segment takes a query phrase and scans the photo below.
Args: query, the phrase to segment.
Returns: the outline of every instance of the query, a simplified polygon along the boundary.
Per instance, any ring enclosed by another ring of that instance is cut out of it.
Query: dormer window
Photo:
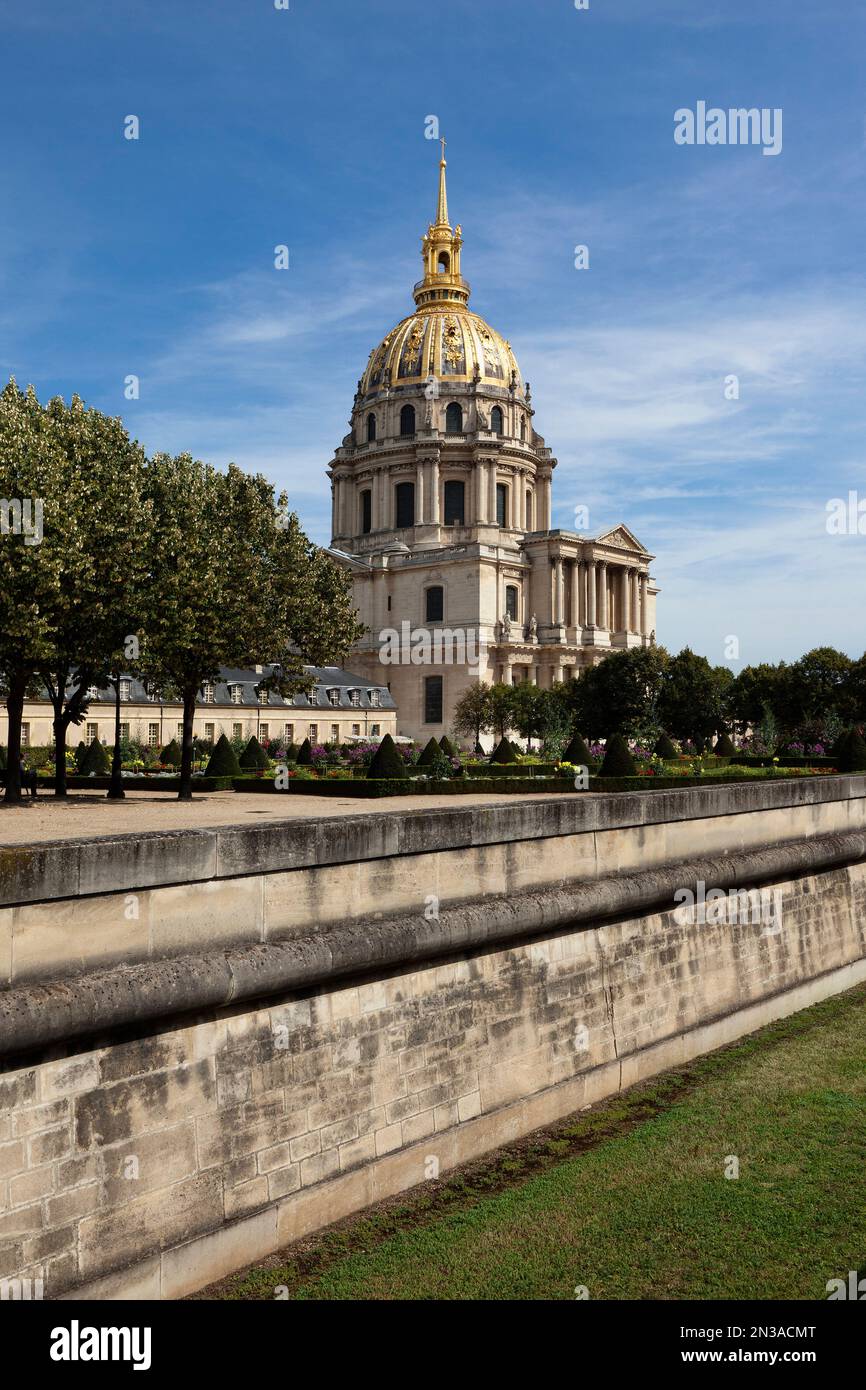
[[[132,696],[132,683],[130,679],[121,679],[119,683],[120,688],[119,695],[121,701],[130,701]]]
[[[202,687],[202,699],[203,703],[212,704],[215,702],[215,688],[213,682],[205,681]]]
[[[368,693],[370,707],[377,708],[380,706],[380,691],[377,689],[370,689]]]
[[[87,688],[86,697],[89,700],[94,700],[98,699],[99,692],[96,685],[92,685]]]
[[[229,686],[231,702],[238,705],[243,703],[243,686],[240,684],[233,684]]]
[[[259,688],[258,693],[258,697],[260,705],[268,705],[270,692],[268,688]]]
[[[340,703],[340,693],[339,689],[334,688],[327,690],[327,695],[330,703],[332,706],[339,707]]]
[[[360,707],[361,703],[361,692],[357,689],[353,689],[349,691],[350,703],[352,707]]]

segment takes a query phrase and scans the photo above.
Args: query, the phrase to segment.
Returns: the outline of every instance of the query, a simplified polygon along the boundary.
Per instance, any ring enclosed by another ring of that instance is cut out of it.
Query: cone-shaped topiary
[[[476,757],[484,757],[485,755],[484,750],[479,740],[478,742],[477,740],[474,751]]]
[[[653,749],[654,754],[663,759],[672,759],[678,756],[675,746],[666,732],[662,731]]]
[[[161,751],[159,761],[165,765],[178,768],[181,764],[181,748],[175,739],[172,739],[168,745]]]
[[[736,754],[736,750],[727,730],[722,730],[718,738],[713,750],[716,756],[725,757],[731,757]]]
[[[452,758],[457,756],[457,751],[446,735],[443,735],[439,741],[439,747],[446,757]]]
[[[107,751],[99,740],[94,740],[87,746],[78,770],[83,776],[96,775],[103,775],[109,772],[111,768],[111,760]]]
[[[839,771],[847,773],[866,771],[866,742],[856,729],[852,728],[846,733],[841,741],[836,759]]]
[[[7,768],[7,757],[6,748],[0,745],[0,771],[5,771]]]
[[[620,734],[616,734],[607,740],[604,759],[598,775],[605,777],[627,777],[636,775],[636,765],[624,737]]]
[[[236,777],[240,775],[241,770],[236,753],[225,734],[221,735],[214,748],[205,771],[205,776],[220,777]]]
[[[399,753],[390,734],[386,733],[373,757],[367,772],[367,778],[403,778],[407,776],[405,763]]]
[[[87,751],[87,745],[82,739],[78,744],[75,753],[75,758],[76,770],[80,773],[83,761]]]
[[[246,746],[238,759],[241,770],[253,770],[268,769],[270,765],[267,755],[255,736],[251,736]]]
[[[696,754],[700,756],[704,753],[706,746],[706,741],[702,735],[697,735],[691,740]]]
[[[310,739],[305,738],[298,750],[296,761],[298,765],[309,765],[312,763]]]
[[[299,748],[292,742],[286,747],[285,761],[288,763],[293,762],[297,762]]]
[[[491,763],[515,763],[517,760],[513,746],[507,738],[503,738],[493,751],[490,758]]]
[[[561,761],[570,763],[575,766],[585,766],[590,763],[591,757],[588,747],[579,733],[574,732],[562,756]]]
[[[418,757],[416,762],[416,766],[433,766],[438,760],[438,755],[441,755],[442,750],[434,737],[431,737]]]

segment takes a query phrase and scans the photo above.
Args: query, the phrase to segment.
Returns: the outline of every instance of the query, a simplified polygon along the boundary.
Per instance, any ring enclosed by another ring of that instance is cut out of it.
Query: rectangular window
[[[361,694],[360,690],[354,689],[349,692],[350,696],[350,702],[353,707],[360,707],[361,703]]]
[[[369,533],[372,528],[372,494],[370,490],[365,490],[361,492],[361,530],[363,534]]]
[[[380,691],[377,689],[372,689],[368,691],[369,699],[369,703],[371,707],[378,708],[380,705]]]
[[[371,736],[380,736],[380,726],[377,722],[371,725]]]
[[[308,736],[311,743],[316,743],[318,736],[318,725],[312,722],[309,726],[309,732]]]
[[[96,700],[99,694],[97,686],[92,685],[87,688],[86,697],[89,700]]]
[[[269,724],[265,722],[260,724],[259,738],[263,739],[269,739]]]
[[[86,741],[88,745],[98,739],[98,723],[86,723]]]
[[[292,723],[286,723],[284,727],[284,737],[288,745],[293,742],[294,727]]]
[[[444,525],[464,525],[464,485],[462,481],[446,481],[444,485]]]
[[[130,735],[130,723],[120,723],[120,734],[121,740],[129,741]]]
[[[509,525],[508,518],[508,488],[506,484],[497,483],[496,490],[497,524],[501,527],[505,528]]]
[[[443,708],[443,678],[439,676],[431,676],[424,679],[424,722],[428,724],[441,724]]]
[[[120,701],[130,701],[132,697],[132,682],[128,679],[120,679]]]
[[[159,741],[159,724],[154,722],[148,723],[148,746],[152,748],[158,747]]]
[[[30,744],[30,723],[25,721],[21,723],[20,742],[22,747],[28,747]]]
[[[340,736],[340,728],[339,724],[331,724],[331,742],[339,742]]]
[[[403,482],[396,485],[395,490],[395,525],[397,529],[412,527],[415,523],[415,487],[413,482]]]
[[[361,731],[360,728],[360,724],[352,724],[352,735],[359,736]]]
[[[204,727],[205,732],[204,735],[206,740],[213,743],[215,739],[215,725],[212,723],[206,723]]]
[[[177,723],[177,739],[181,742],[183,738],[184,730],[183,721]]]
[[[214,704],[215,694],[214,684],[211,682],[204,682],[202,690],[203,703]]]
[[[232,728],[233,731],[232,736],[234,738],[242,738],[242,723],[233,723]]]
[[[237,704],[241,704],[243,700],[243,689],[241,685],[237,684],[231,687],[231,695],[232,703]]]
[[[426,622],[439,622],[443,620],[444,606],[444,589],[440,586],[434,586],[426,589]]]
[[[265,688],[259,690],[259,702],[261,705],[265,705],[269,704],[269,697],[270,693],[269,689]]]
[[[340,697],[340,691],[337,689],[332,689],[328,691],[329,700],[332,706],[339,707],[341,702]]]

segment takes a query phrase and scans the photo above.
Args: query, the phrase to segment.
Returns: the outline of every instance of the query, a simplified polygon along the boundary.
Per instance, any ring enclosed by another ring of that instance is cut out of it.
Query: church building
[[[413,288],[415,307],[372,351],[354,399],[350,427],[328,468],[332,489],[332,557],[352,572],[355,605],[368,631],[352,652],[352,668],[391,691],[397,705],[399,733],[423,740],[449,732],[454,705],[472,681],[532,681],[541,687],[575,676],[613,650],[654,643],[657,588],[648,570],[653,557],[623,523],[594,537],[551,527],[551,489],[556,459],[535,427],[529,382],[524,382],[510,343],[469,308],[470,286],[461,274],[462,228],[449,222],[443,140],[436,217],[422,239],[423,276]]]

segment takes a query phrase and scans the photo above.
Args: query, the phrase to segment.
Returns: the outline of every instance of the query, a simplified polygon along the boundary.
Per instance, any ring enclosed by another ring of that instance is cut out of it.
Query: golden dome
[[[392,386],[423,383],[431,374],[443,383],[472,381],[477,378],[487,384],[508,388],[514,379],[522,394],[523,386],[517,362],[508,342],[475,313],[462,306],[450,305],[439,309],[429,308],[405,318],[385,338],[371,354],[360,388],[362,397],[388,383]]]
[[[448,218],[445,176],[444,140],[442,140],[436,222],[428,226],[420,248],[426,273],[413,289],[417,312],[402,320],[372,352],[359,388],[362,398],[386,386],[420,385],[432,375],[444,384],[476,381],[508,389],[513,384],[524,394],[519,368],[509,343],[467,306],[471,286],[460,275],[461,227],[451,228]]]

